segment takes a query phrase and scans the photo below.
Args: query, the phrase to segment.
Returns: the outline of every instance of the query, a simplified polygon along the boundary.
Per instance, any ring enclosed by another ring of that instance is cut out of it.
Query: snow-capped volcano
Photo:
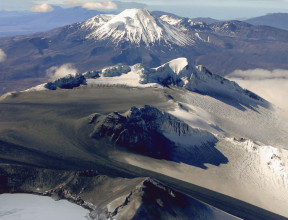
[[[98,15],[90,19],[82,25],[82,28],[88,30],[90,29],[89,33],[86,37],[90,39],[94,38],[98,40],[104,40],[108,39],[113,41],[114,43],[118,43],[127,41],[133,43],[137,45],[147,45],[145,46],[154,45],[160,43],[175,44],[180,46],[191,45],[193,44],[193,40],[173,26],[150,14],[150,12],[146,9],[128,9],[117,15]]]

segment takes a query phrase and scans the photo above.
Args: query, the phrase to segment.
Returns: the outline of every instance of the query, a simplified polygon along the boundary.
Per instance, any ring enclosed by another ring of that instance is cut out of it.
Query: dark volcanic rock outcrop
[[[105,138],[116,144],[144,155],[159,159],[163,159],[181,162],[205,168],[204,163],[210,163],[216,165],[229,162],[226,157],[214,147],[217,140],[215,136],[208,132],[203,130],[192,128],[182,121],[167,113],[164,113],[154,107],[146,105],[145,107],[141,108],[132,107],[129,111],[124,114],[120,114],[116,112],[104,115],[95,114],[89,122],[94,125],[94,130],[91,136],[96,139]]]
[[[52,90],[54,90],[58,88],[65,89],[71,89],[75,87],[79,87],[80,85],[84,85],[86,84],[86,80],[84,76],[80,74],[76,74],[75,76],[71,75],[69,75],[65,77],[61,78],[49,83],[45,84],[45,88]]]

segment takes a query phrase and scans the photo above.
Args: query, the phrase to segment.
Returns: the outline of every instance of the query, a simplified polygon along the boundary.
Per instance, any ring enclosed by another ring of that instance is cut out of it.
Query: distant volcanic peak
[[[118,43],[127,41],[133,44],[140,45],[142,44],[148,46],[154,45],[158,43],[175,44],[181,46],[187,45],[191,45],[195,42],[189,37],[176,28],[160,19],[153,16],[150,13],[147,9],[128,9],[115,16],[107,16],[107,15],[103,17],[97,16],[89,20],[82,25],[82,27],[87,28],[91,28],[94,30],[89,34],[88,34],[87,38],[101,40],[105,40],[109,39],[118,44]]]

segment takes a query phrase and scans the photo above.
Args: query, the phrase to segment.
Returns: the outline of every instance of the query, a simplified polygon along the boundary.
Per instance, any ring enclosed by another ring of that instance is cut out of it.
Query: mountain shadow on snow
[[[127,112],[123,114],[116,112],[105,115],[96,114],[91,118],[90,123],[94,125],[94,130],[91,135],[94,138],[98,139],[105,138],[115,144],[129,149],[140,154],[158,159],[164,159],[180,163],[184,163],[206,169],[207,167],[203,164],[208,163],[217,166],[224,163],[228,163],[228,159],[219,151],[214,147],[218,140],[214,135],[206,131],[194,128],[192,128],[182,121],[167,113],[162,113],[161,111],[154,107],[146,105],[142,108],[133,107]]]

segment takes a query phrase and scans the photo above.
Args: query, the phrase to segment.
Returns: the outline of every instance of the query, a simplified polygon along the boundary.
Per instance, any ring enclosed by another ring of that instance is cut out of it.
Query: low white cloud
[[[248,70],[244,71],[240,70],[237,70],[227,76],[231,80],[235,81],[241,86],[254,92],[275,105],[287,111],[288,111],[288,104],[287,100],[288,90],[288,70],[284,70],[278,69],[272,71],[261,69],[255,69],[253,70]]]
[[[0,50],[0,62],[4,62],[5,61],[7,56],[5,52],[1,49]]]
[[[276,69],[271,71],[263,69],[255,69],[251,70],[247,70],[245,71],[239,70],[237,70],[230,74],[229,73],[229,77],[245,79],[246,80],[255,80],[276,79],[274,78],[281,79],[288,79],[288,70],[286,70]]]
[[[44,3],[42,4],[33,6],[31,9],[33,12],[47,12],[55,10],[49,5],[50,4]]]
[[[110,1],[106,1],[104,2],[89,2],[82,4],[82,7],[87,9],[94,10],[115,10],[117,9],[117,5],[114,2]]]
[[[47,77],[49,77],[49,79],[53,81],[54,80],[58,80],[56,79],[62,78],[68,75],[70,75],[75,76],[77,73],[78,72],[76,68],[74,68],[72,64],[68,63],[69,64],[63,64],[62,66],[58,67],[55,66],[48,69],[46,72]]]
[[[67,0],[63,2],[66,4],[71,5],[81,5],[82,3],[76,0]]]
[[[111,1],[93,2],[88,2],[82,3],[77,0],[69,0],[65,1],[65,4],[74,5],[79,5],[83,8],[85,8],[91,10],[105,10],[103,11],[116,10],[118,8],[117,4]]]

